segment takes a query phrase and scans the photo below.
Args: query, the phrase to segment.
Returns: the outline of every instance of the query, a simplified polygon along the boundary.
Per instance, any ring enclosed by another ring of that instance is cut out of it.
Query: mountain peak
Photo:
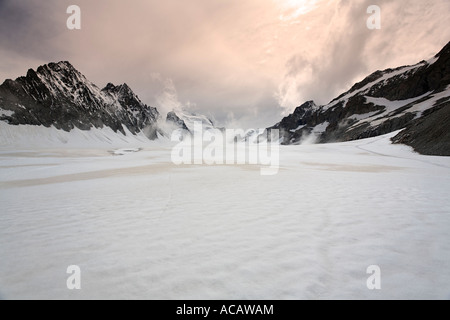
[[[450,154],[449,144],[439,144],[439,149],[433,142],[446,139],[447,135],[441,135],[442,139],[437,137],[441,131],[420,129],[416,128],[448,128],[446,117],[450,111],[448,107],[450,99],[450,42],[435,56],[438,58],[428,61],[423,61],[413,65],[377,71],[368,76],[325,106],[315,107],[314,102],[309,101],[296,108],[294,112],[272,127],[281,130],[284,144],[298,143],[311,134],[319,142],[349,141],[378,136],[406,128],[412,128],[409,132],[415,136],[422,136],[428,143],[422,151],[428,148],[428,154]],[[404,136],[400,141],[412,141],[411,145],[416,146],[415,140]],[[426,121],[426,126],[420,123]]]
[[[299,107],[301,108],[312,108],[316,107],[316,105],[314,101],[312,100],[305,102],[304,104]]]
[[[94,127],[99,128],[108,127],[117,132],[126,133],[125,128],[134,135],[143,132],[151,139],[155,139],[157,135],[156,123],[159,117],[157,110],[142,103],[126,83],[117,87],[110,83],[102,90],[90,81],[67,61],[61,61],[56,63],[52,62],[38,67],[36,71],[29,69],[26,77],[20,77],[13,81],[9,81],[0,86],[0,109],[12,111],[10,117],[2,116],[0,119],[14,125],[43,125],[47,127],[53,126],[66,131],[70,131],[76,127],[82,130],[88,130]]]
[[[188,127],[187,127],[185,122],[177,115],[175,111],[170,111],[167,115],[166,119],[166,123],[169,123],[174,125],[179,128],[184,130],[189,131]]]
[[[296,114],[300,113],[303,114],[308,111],[310,111],[316,108],[317,108],[317,106],[314,101],[310,100],[311,101],[308,101],[303,104],[295,109],[294,113]]]
[[[52,70],[51,71],[59,73],[63,71],[76,72],[78,72],[70,62],[66,61],[62,61],[55,63],[56,62],[51,62],[47,64],[39,66],[37,69],[37,73],[45,73],[46,69],[48,71]]]
[[[75,69],[72,64],[68,61],[59,61],[61,62],[53,63],[49,63],[52,64],[58,67],[63,68],[68,68]]]
[[[125,90],[131,90],[127,83],[125,83],[120,86]]]
[[[128,94],[133,93],[132,89],[125,83],[117,86],[112,83],[109,83],[101,90],[105,91],[118,93],[123,94]]]
[[[125,95],[130,95],[134,96],[135,94],[129,86],[125,83],[123,84],[118,86],[117,88],[120,94]]]
[[[117,88],[116,87],[113,83],[109,83],[101,90],[104,91],[109,91],[107,92],[113,91]]]

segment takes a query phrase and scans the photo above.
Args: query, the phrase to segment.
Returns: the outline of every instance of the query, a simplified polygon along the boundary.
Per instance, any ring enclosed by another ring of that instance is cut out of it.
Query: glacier
[[[450,158],[418,155],[405,145],[392,145],[389,139],[397,133],[364,140],[332,144],[280,146],[280,170],[276,176],[260,176],[258,166],[248,165],[222,166],[174,165],[169,157],[173,146],[169,140],[151,141],[131,135],[123,136],[107,129],[65,133],[61,130],[32,126],[8,127],[8,136],[2,131],[0,146],[0,257],[0,298],[7,299],[450,299],[450,234],[447,229],[450,224]],[[366,267],[377,264],[381,270],[381,290],[368,290]],[[66,268],[72,265],[80,266],[81,273],[81,290],[68,290]],[[39,137],[40,141],[26,141],[24,134]],[[13,130],[36,130],[23,133]]]

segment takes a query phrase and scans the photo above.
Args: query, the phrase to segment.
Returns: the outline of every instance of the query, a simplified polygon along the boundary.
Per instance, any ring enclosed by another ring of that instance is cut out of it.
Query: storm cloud
[[[26,70],[53,61],[68,60],[98,86],[104,86],[107,82],[128,83],[144,102],[165,111],[182,106],[213,116],[220,124],[247,127],[263,127],[279,121],[280,117],[308,99],[324,104],[370,73],[379,69],[415,63],[436,53],[450,40],[450,30],[445,27],[450,11],[450,2],[446,0],[402,0],[398,1],[344,0],[189,0],[135,0],[131,1],[87,0],[68,1],[64,0],[0,0],[0,81],[25,74]],[[82,30],[71,30],[66,29],[67,7],[73,4],[80,6],[82,15]],[[366,26],[368,6],[376,4],[382,9],[382,30],[369,30]]]

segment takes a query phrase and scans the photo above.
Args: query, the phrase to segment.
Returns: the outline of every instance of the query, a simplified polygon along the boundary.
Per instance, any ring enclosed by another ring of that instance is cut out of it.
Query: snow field
[[[333,298],[354,299],[383,299],[450,298],[450,235],[447,230],[450,223],[449,177],[450,159],[416,155],[408,147],[390,145],[388,136],[347,143],[282,147],[279,175],[262,177],[258,166],[174,166],[170,160],[170,146],[163,143],[105,148],[52,147],[48,149],[25,147],[19,151],[4,145],[0,150],[0,297],[8,299],[22,298],[79,299],[105,298],[110,299],[319,299]],[[382,272],[382,290],[368,291],[366,268],[371,265],[379,265]],[[77,291],[67,290],[68,265],[80,265],[83,289]]]

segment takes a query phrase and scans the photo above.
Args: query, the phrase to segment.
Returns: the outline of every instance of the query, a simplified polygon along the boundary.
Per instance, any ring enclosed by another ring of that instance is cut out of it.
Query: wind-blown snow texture
[[[257,166],[174,166],[170,160],[170,147],[167,142],[113,141],[110,148],[77,145],[80,135],[58,147],[58,142],[32,147],[2,144],[0,151],[0,200],[2,207],[0,218],[0,296],[7,299],[24,298],[82,299],[90,298],[201,299],[296,299],[355,298],[359,299],[450,298],[450,201],[448,196],[450,184],[450,158],[426,157],[413,153],[409,147],[390,144],[391,135],[365,140],[336,144],[281,147],[281,170],[277,176],[261,177]],[[376,264],[382,268],[382,290],[372,292],[366,288],[367,266]],[[69,265],[80,265],[82,290],[72,292],[66,288],[66,270]],[[10,142],[18,136],[10,133]]]

